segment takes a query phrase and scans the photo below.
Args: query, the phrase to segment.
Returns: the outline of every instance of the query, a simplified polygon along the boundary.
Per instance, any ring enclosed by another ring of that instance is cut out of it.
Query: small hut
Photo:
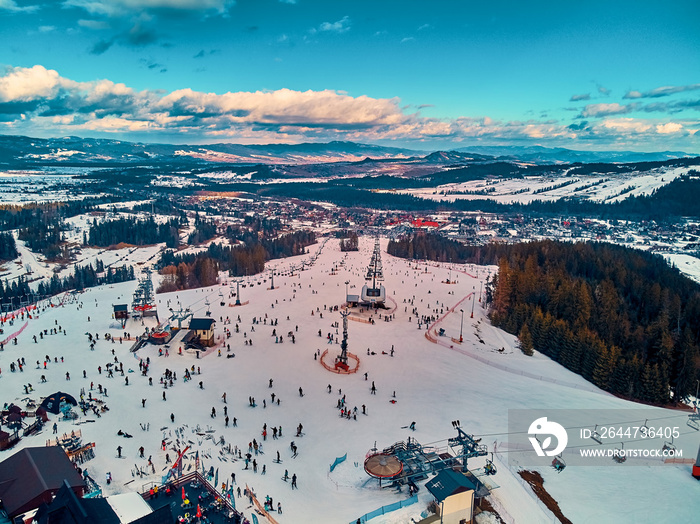
[[[463,474],[450,469],[446,469],[441,471],[432,479],[425,484],[426,489],[434,496],[440,508],[441,522],[448,524],[472,523],[475,494],[477,488],[472,481]]]
[[[202,346],[214,346],[214,327],[215,321],[210,318],[192,318],[190,322],[189,329],[193,334],[193,340],[197,340]]]
[[[119,304],[117,305],[113,305],[113,314],[115,319],[120,319],[124,320],[128,319],[129,315],[129,309],[128,304]]]

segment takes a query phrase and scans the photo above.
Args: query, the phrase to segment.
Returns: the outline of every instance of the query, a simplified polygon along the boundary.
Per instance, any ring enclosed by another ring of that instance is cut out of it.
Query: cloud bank
[[[646,143],[659,137],[693,137],[700,126],[699,120],[660,121],[618,117],[637,109],[634,104],[588,104],[582,111],[582,115],[597,121],[580,120],[570,125],[554,120],[504,121],[486,117],[430,118],[421,116],[419,112],[409,113],[409,106],[402,106],[398,98],[375,98],[367,96],[353,96],[333,90],[305,91],[282,89],[270,91],[207,93],[186,88],[170,92],[151,90],[137,91],[127,85],[104,79],[87,82],[78,82],[61,76],[57,71],[36,65],[30,68],[9,67],[0,76],[0,131],[14,134],[53,135],[89,132],[93,134],[131,136],[135,133],[147,133],[151,140],[180,135],[190,143],[216,140],[246,143],[317,141],[335,140],[416,142],[445,141],[532,142],[573,145],[582,141],[596,141],[601,145],[633,142]]]

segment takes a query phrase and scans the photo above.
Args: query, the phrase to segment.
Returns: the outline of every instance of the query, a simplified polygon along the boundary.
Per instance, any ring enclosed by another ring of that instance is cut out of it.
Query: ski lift
[[[676,449],[676,447],[674,443],[674,438],[672,434],[671,441],[669,442],[670,441],[665,441],[663,447],[662,446],[662,451],[666,451],[670,452],[669,455],[675,455]]]
[[[592,433],[590,438],[597,442],[598,444],[602,444],[602,441],[600,433],[597,431],[597,427],[598,425],[596,424],[594,429]]]
[[[627,458],[624,452],[624,442],[621,442],[621,447],[616,449],[617,453],[614,453],[612,458],[616,462],[620,464],[625,462]]]
[[[551,464],[554,469],[559,473],[560,473],[565,469],[566,465],[566,463],[561,454],[555,456]]]
[[[486,464],[484,468],[484,471],[486,475],[494,475],[497,473],[497,469],[493,462],[493,452],[491,453],[492,457],[492,460],[486,459]]]
[[[700,413],[696,411],[696,412],[688,415],[687,425],[698,432],[700,429]]]

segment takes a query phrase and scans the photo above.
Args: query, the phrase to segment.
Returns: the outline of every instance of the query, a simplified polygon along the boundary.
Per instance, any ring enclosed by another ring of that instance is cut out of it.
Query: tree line
[[[158,292],[166,292],[197,287],[204,287],[216,284],[219,271],[227,271],[232,276],[252,275],[264,271],[265,261],[273,259],[294,256],[306,253],[306,247],[316,242],[315,232],[304,230],[293,232],[276,238],[250,239],[250,243],[231,246],[213,242],[205,251],[198,253],[179,253],[169,250],[162,254],[159,264],[161,268],[160,273],[167,276],[158,288]]]
[[[216,225],[213,220],[208,220],[197,213],[194,222],[194,230],[189,235],[187,241],[188,245],[196,245],[207,241],[215,237],[217,233]]]
[[[438,238],[434,235],[422,235],[421,239],[403,239],[389,243],[389,253],[404,256],[413,251],[413,257],[446,260],[451,256],[454,261],[499,264],[499,273],[486,289],[492,324],[519,336],[521,348],[526,354],[539,351],[605,390],[624,397],[659,404],[683,402],[695,393],[696,381],[700,376],[700,286],[672,267],[659,255],[605,243],[564,243],[547,240],[513,245],[455,247],[456,242]]]
[[[132,266],[128,266],[110,267],[105,270],[103,263],[99,260],[96,260],[95,265],[89,264],[81,266],[76,265],[73,270],[72,274],[62,278],[55,275],[47,282],[43,281],[38,284],[37,290],[37,294],[43,296],[51,296],[65,291],[74,290],[80,290],[105,284],[110,284],[133,280],[135,279],[134,270]]]
[[[358,235],[354,232],[350,232],[347,238],[340,240],[340,249],[342,252],[349,251],[359,251],[359,242]]]
[[[12,260],[18,256],[18,252],[16,248],[16,244],[13,235],[9,233],[0,232],[0,261],[8,261]]]
[[[67,260],[71,257],[66,245],[63,233],[67,228],[66,224],[60,217],[56,217],[53,221],[36,220],[30,221],[26,226],[19,229],[18,234],[18,238],[25,242],[26,246],[33,252],[40,253],[45,256],[47,260]]]
[[[40,297],[47,297],[71,290],[80,290],[104,284],[118,283],[135,279],[133,266],[125,266],[105,268],[103,262],[99,259],[95,261],[95,267],[91,264],[80,266],[75,266],[72,273],[66,277],[60,278],[55,274],[47,281],[39,282],[36,291],[32,291],[28,282],[24,276],[10,282],[6,281],[0,281],[0,302],[4,304],[14,304],[17,308],[22,301],[33,301]]]
[[[107,247],[123,243],[135,245],[146,245],[164,242],[168,248],[176,248],[179,242],[179,228],[187,223],[183,224],[183,218],[172,218],[163,223],[157,223],[153,217],[142,219],[134,217],[124,217],[113,220],[107,220],[99,222],[95,220],[91,223],[86,240],[90,246]]]

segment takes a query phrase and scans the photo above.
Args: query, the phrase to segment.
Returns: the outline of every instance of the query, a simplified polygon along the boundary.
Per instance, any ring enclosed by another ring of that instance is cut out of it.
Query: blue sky
[[[537,2],[433,0],[429,2],[279,0],[0,0],[0,133],[39,136],[97,136],[149,142],[229,142],[252,143],[350,140],[426,149],[501,144],[560,146],[575,149],[681,150],[700,154],[700,2],[681,0],[670,2]]]

